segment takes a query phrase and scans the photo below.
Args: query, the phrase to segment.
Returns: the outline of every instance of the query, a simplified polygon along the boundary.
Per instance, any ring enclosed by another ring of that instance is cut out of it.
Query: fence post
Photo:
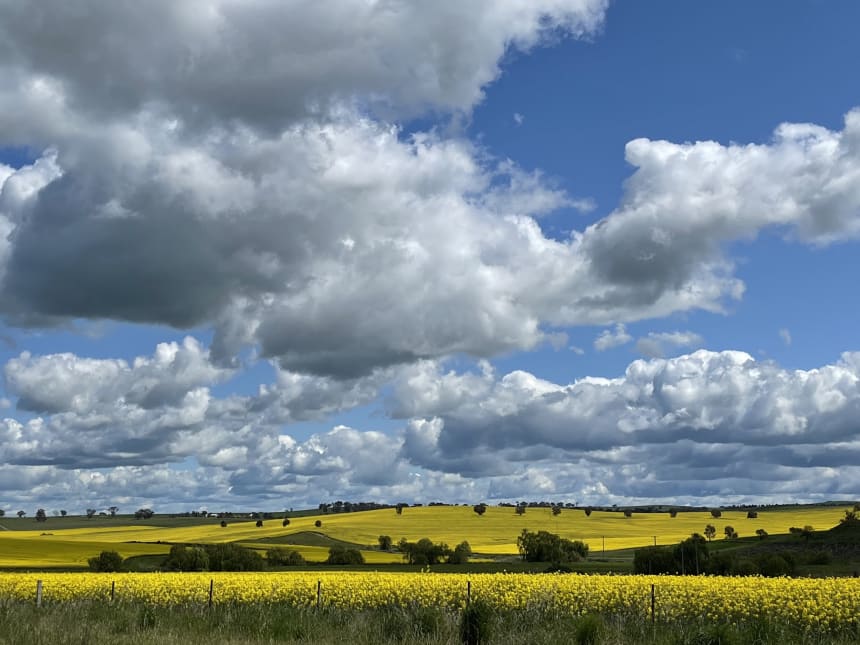
[[[650,599],[651,605],[651,622],[654,623],[655,621],[655,584],[651,583],[651,595]]]
[[[115,581],[112,581],[111,586],[110,599],[112,603],[115,599]]]
[[[210,579],[210,582],[208,598],[208,606],[210,609],[213,605],[214,580],[215,579]]]
[[[42,603],[43,587],[43,583],[41,579],[37,580],[36,587],[36,606],[41,608]]]
[[[316,608],[319,609],[321,605],[321,580],[318,580],[317,584],[316,599]]]
[[[467,595],[466,602],[467,606],[469,606],[471,601],[471,582],[469,579],[467,582]]]

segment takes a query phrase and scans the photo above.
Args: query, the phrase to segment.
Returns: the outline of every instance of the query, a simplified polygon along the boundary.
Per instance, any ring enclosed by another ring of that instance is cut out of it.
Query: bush
[[[315,527],[319,528],[322,526],[322,522],[321,520],[317,520],[313,523]]]
[[[391,537],[387,535],[381,535],[378,537],[379,549],[385,551],[391,551],[393,544],[393,542]]]
[[[720,518],[722,514],[720,509],[714,509],[710,511],[712,517],[715,518]]]
[[[102,551],[99,556],[88,559],[88,565],[91,571],[98,572],[118,572],[122,570],[123,560],[122,556],[117,551]]]
[[[336,545],[330,548],[328,557],[325,563],[333,565],[349,565],[364,564],[364,558],[359,550]]]

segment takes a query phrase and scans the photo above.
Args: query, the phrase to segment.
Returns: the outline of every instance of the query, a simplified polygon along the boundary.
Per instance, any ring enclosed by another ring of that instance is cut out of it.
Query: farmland
[[[483,516],[476,515],[471,507],[453,506],[407,508],[399,515],[393,509],[296,517],[285,527],[280,519],[268,520],[259,528],[253,520],[229,520],[225,528],[217,520],[155,517],[147,521],[128,518],[52,518],[40,524],[29,518],[3,518],[0,523],[6,530],[0,530],[0,567],[14,568],[86,567],[86,559],[106,549],[116,550],[125,557],[166,554],[170,544],[233,542],[263,550],[275,546],[293,545],[310,563],[325,560],[329,545],[336,542],[359,546],[369,564],[399,563],[399,554],[381,552],[376,548],[378,536],[389,535],[396,541],[403,537],[413,540],[425,537],[452,545],[466,539],[476,554],[492,557],[517,556],[516,538],[524,528],[533,531],[543,530],[588,543],[593,556],[655,544],[674,544],[696,532],[701,533],[707,524],[713,524],[721,537],[725,526],[732,526],[741,538],[753,536],[758,528],[772,535],[787,533],[790,527],[810,525],[821,531],[837,524],[848,507],[824,506],[759,511],[757,518],[749,519],[745,511],[724,511],[719,519],[704,511],[679,512],[674,518],[667,513],[635,513],[629,518],[616,511],[595,511],[588,516],[580,509],[566,509],[556,516],[547,508],[530,508],[521,516],[508,507],[489,507]]]
[[[53,518],[37,524],[33,519],[3,518],[0,533],[0,567],[15,571],[0,572],[0,643],[82,642],[127,643],[281,642],[430,643],[462,641],[468,616],[477,616],[484,642],[515,643],[595,642],[608,643],[844,643],[855,642],[860,632],[860,578],[773,578],[751,577],[546,574],[519,573],[516,538],[523,529],[542,530],[589,543],[593,558],[579,570],[628,570],[633,548],[676,543],[712,523],[720,536],[728,525],[740,535],[740,540],[714,540],[713,549],[756,543],[755,531],[763,528],[777,545],[790,527],[813,525],[822,534],[838,523],[849,507],[828,506],[763,510],[753,519],[744,511],[725,510],[717,519],[710,512],[634,513],[631,518],[618,511],[566,509],[556,516],[547,508],[530,508],[521,516],[509,507],[490,507],[480,516],[469,506],[434,506],[292,517],[286,527],[280,518],[263,521],[230,518],[225,527],[212,518]],[[233,543],[262,551],[278,546],[298,550],[311,563],[304,568],[253,573],[80,573],[89,558],[104,550],[117,550],[124,558],[161,560],[173,544],[211,544]],[[495,574],[478,564],[399,571],[402,554],[378,549],[378,536],[450,543],[469,541],[479,561],[494,559]],[[367,565],[347,570],[319,567],[333,544],[360,547]],[[595,629],[601,640],[580,639]],[[35,606],[37,585],[41,590],[39,607]],[[628,569],[612,565],[627,561]]]

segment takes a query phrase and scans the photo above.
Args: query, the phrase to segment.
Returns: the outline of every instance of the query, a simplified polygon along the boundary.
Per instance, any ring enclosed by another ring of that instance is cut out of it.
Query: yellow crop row
[[[817,579],[645,576],[598,576],[576,575],[386,573],[371,572],[327,573],[300,572],[292,573],[110,574],[0,574],[0,598],[33,600],[38,580],[42,581],[44,602],[109,599],[113,583],[117,601],[139,601],[158,604],[207,603],[211,580],[214,603],[279,603],[306,607],[316,605],[318,584],[321,604],[363,610],[388,605],[418,605],[455,608],[465,606],[468,585],[473,600],[482,599],[494,607],[516,609],[539,606],[575,615],[591,612],[616,613],[649,618],[651,609],[651,587],[653,583],[657,620],[703,620],[738,622],[763,618],[817,631],[841,628],[857,623],[860,612],[860,579]]]

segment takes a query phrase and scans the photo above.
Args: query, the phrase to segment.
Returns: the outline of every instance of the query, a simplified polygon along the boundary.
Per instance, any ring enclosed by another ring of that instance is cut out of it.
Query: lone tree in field
[[[712,509],[710,512],[713,518],[720,518],[722,514],[721,510],[717,509]]]
[[[732,526],[728,525],[724,528],[725,539],[736,539],[738,536],[738,534]]]
[[[673,509],[669,511],[669,514],[671,518],[675,518],[676,517],[678,512],[676,509]]]
[[[591,507],[585,507],[584,510],[586,517],[588,517],[592,514],[593,510]]]
[[[625,509],[623,512],[625,518],[631,518],[633,514],[632,510],[628,509]]]
[[[515,513],[518,515],[524,515],[526,510],[526,505],[525,503],[521,503],[516,505],[515,509]]]
[[[555,505],[553,506],[552,507],[552,514],[553,516],[557,516],[561,514],[562,510],[562,509],[561,505]]]
[[[26,514],[26,512],[22,510],[19,510],[17,513],[18,518],[23,518]]]
[[[402,515],[403,509],[405,505],[406,504],[398,503],[395,508],[396,510],[396,514],[398,515]]]
[[[284,527],[288,526],[290,523],[290,519],[286,517],[284,519],[283,517],[282,526]]]
[[[747,519],[757,519],[758,515],[759,514],[755,511],[748,511],[747,515]]]
[[[97,509],[89,508],[87,509],[86,510],[86,516],[89,520],[90,519],[96,515],[97,511]]]
[[[35,517],[36,521],[41,522],[45,522],[47,519],[47,515],[45,509],[41,508],[37,509]]]
[[[476,514],[480,516],[484,515],[487,509],[487,505],[484,503],[480,503],[474,506],[473,505],[473,510]]]
[[[707,524],[704,530],[704,534],[706,538],[710,541],[714,538],[716,534],[716,530],[714,526],[710,524]]]
[[[320,528],[322,526],[322,522],[321,520],[317,520],[313,523],[316,528]]]
[[[760,528],[755,531],[755,532],[757,536],[758,536],[760,540],[764,540],[768,535],[767,531],[761,528]]]
[[[390,551],[392,547],[393,543],[392,538],[387,535],[381,535],[378,537],[379,549],[385,551]]]

